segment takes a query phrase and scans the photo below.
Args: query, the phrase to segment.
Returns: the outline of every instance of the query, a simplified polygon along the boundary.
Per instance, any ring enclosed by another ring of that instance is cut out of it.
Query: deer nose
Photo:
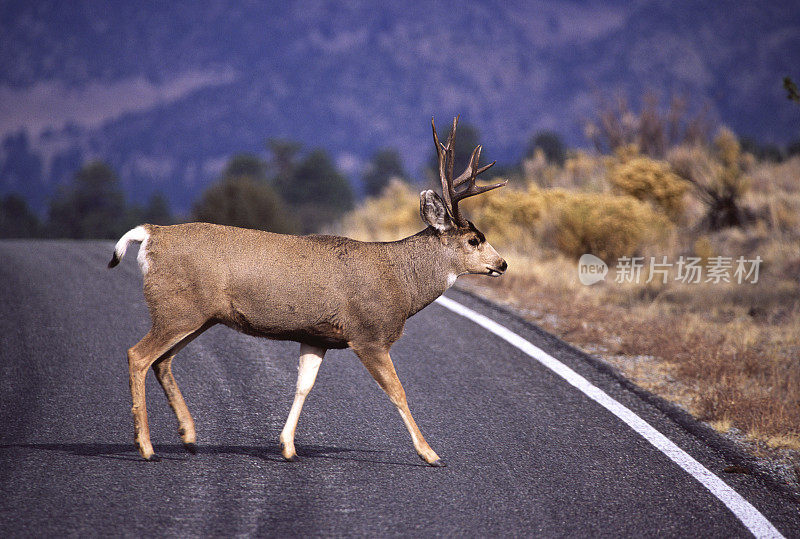
[[[502,260],[502,262],[499,267],[501,271],[505,272],[507,270],[508,266],[507,262],[504,260]]]

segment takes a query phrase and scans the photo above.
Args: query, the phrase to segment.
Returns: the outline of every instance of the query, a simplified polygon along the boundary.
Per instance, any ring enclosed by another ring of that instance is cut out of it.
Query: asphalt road
[[[198,427],[198,455],[188,455],[181,446],[173,416],[153,375],[149,375],[147,389],[152,441],[161,462],[141,461],[134,447],[125,353],[150,327],[134,255],[113,270],[105,269],[113,245],[109,242],[0,242],[0,536],[122,535],[389,535],[684,536],[725,537],[750,535],[738,519],[703,486],[618,419],[514,347],[435,303],[410,320],[392,355],[418,425],[448,467],[430,469],[417,458],[400,417],[351,351],[329,351],[301,416],[296,443],[300,460],[291,464],[281,460],[278,437],[292,401],[299,345],[246,337],[224,327],[212,328],[178,354],[174,372]],[[567,364],[658,429],[752,503],[786,536],[800,536],[798,505],[759,473],[724,473],[732,463],[748,469],[748,461],[703,428],[637,392],[588,358],[516,317],[461,292],[451,291],[448,296],[494,319]]]

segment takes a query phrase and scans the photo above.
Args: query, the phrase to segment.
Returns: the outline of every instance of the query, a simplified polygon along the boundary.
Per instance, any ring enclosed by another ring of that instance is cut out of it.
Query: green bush
[[[116,239],[137,223],[132,221],[118,177],[109,165],[101,161],[93,161],[84,165],[75,175],[71,183],[60,188],[50,203],[48,210],[48,223],[49,235],[56,238],[97,239]]]
[[[229,176],[221,179],[210,186],[195,204],[192,211],[193,219],[200,221],[282,233],[295,233],[298,228],[297,223],[290,217],[282,200],[269,185],[246,176]]]

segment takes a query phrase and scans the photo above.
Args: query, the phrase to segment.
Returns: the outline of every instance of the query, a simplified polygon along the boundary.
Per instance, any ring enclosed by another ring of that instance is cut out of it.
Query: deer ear
[[[445,232],[453,228],[453,223],[440,196],[432,190],[427,190],[420,193],[420,214],[423,221],[440,232]]]

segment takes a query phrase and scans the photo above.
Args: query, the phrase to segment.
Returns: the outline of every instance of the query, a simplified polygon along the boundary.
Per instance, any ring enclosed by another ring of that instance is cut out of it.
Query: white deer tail
[[[145,249],[146,243],[150,236],[150,234],[146,228],[146,225],[140,225],[125,233],[116,244],[112,258],[108,264],[108,268],[112,268],[119,264],[119,263],[124,256],[128,247],[131,242],[142,243],[141,251]]]

